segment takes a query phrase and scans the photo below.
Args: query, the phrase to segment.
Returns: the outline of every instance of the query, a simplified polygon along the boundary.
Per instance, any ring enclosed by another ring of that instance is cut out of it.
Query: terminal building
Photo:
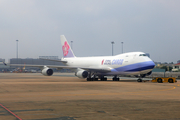
[[[9,66],[5,66],[3,62],[5,62],[5,59],[0,58],[0,72],[3,71],[1,72],[5,71],[10,68]]]
[[[35,70],[39,70],[39,71],[41,70],[37,67],[27,67],[26,65],[30,64],[31,65],[51,65],[64,66],[64,64],[60,62],[54,61],[44,60],[46,59],[61,60],[57,57],[59,56],[39,56],[39,58],[12,58],[8,60],[10,61],[6,64],[22,64],[25,66],[5,66],[3,62],[5,62],[5,59],[1,59],[0,57],[0,72],[9,71],[11,71],[18,68],[22,68],[21,69],[25,67],[25,69],[30,70],[30,69],[33,70],[31,69]],[[53,70],[56,71],[56,69]]]
[[[0,58],[0,62],[5,62],[5,59]]]
[[[20,58],[16,59],[18,58],[13,58],[9,60],[9,64],[24,64],[25,67],[27,63],[28,66],[28,64],[35,65],[56,65],[61,66],[65,65],[60,62],[54,61],[44,60],[46,59],[61,60],[57,57],[59,56],[39,56],[39,58],[34,58],[36,59],[32,58],[26,58],[24,59]],[[14,68],[17,66],[12,66],[11,69],[13,67]],[[35,68],[33,67],[26,67],[29,68]]]

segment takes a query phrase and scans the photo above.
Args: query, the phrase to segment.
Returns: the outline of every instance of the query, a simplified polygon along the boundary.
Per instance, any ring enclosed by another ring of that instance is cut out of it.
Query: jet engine
[[[53,70],[47,67],[42,70],[42,74],[46,76],[50,76],[53,75]]]
[[[75,76],[79,77],[80,78],[87,78],[88,76],[88,72],[83,70],[79,71],[78,70],[75,74]]]

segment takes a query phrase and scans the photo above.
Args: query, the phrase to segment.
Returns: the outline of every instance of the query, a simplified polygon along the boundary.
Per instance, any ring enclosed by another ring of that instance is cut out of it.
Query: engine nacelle
[[[75,75],[80,78],[87,78],[88,76],[88,72],[83,70],[76,72]]]
[[[42,74],[46,76],[50,76],[53,75],[53,70],[47,67],[42,70]]]

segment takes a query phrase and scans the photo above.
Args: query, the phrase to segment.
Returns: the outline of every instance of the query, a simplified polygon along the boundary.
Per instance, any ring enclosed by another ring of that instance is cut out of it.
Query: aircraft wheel
[[[104,78],[101,78],[101,81],[104,81]]]
[[[138,79],[137,82],[142,82],[142,79]]]
[[[119,81],[119,78],[113,78],[113,81]]]
[[[102,78],[101,81],[107,81],[107,78]]]
[[[98,81],[98,78],[95,78],[94,81]]]
[[[107,81],[107,78],[104,78],[104,77],[99,80],[103,81]]]

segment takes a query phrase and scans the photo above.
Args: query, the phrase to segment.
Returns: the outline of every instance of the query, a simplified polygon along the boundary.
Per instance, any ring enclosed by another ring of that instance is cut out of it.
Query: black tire
[[[169,83],[173,83],[173,79],[171,77],[168,81]]]
[[[94,79],[92,78],[87,78],[87,81],[94,81]]]
[[[107,78],[102,78],[99,80],[103,81],[107,81]]]
[[[119,78],[113,78],[113,81],[119,81]]]
[[[95,81],[98,81],[98,78],[95,78]]]
[[[91,78],[87,78],[87,81],[90,81]]]
[[[138,79],[137,82],[142,82],[142,79]]]
[[[162,79],[160,78],[158,78],[157,81],[158,83],[162,83]]]

